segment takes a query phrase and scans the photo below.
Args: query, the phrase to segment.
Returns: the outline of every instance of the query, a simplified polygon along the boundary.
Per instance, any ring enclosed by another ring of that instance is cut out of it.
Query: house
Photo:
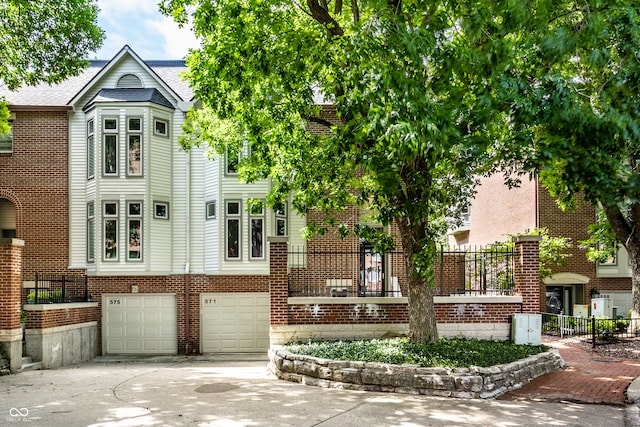
[[[21,272],[17,280],[26,314],[26,351],[52,368],[100,354],[167,354],[201,352],[260,352],[290,339],[375,337],[407,332],[407,291],[401,254],[374,254],[370,244],[355,237],[340,240],[330,233],[306,242],[299,231],[318,214],[297,215],[286,205],[276,211],[252,202],[264,199],[270,182],[240,183],[236,172],[239,156],[247,155],[247,150],[208,160],[204,146],[184,152],[177,143],[187,111],[198,103],[188,86],[179,79],[185,69],[184,61],[144,61],[127,45],[109,61],[95,61],[80,75],[55,86],[24,87],[15,92],[0,89],[9,104],[12,133],[0,136],[0,229],[3,237],[21,253]],[[486,298],[461,293],[451,297],[446,288],[439,294],[437,315],[441,334],[508,339],[512,313],[537,310],[537,290],[528,288],[518,294],[496,295]],[[86,293],[78,304],[47,304],[55,289],[66,303],[71,286],[86,285]],[[367,214],[349,206],[339,220],[351,226],[366,220]],[[4,329],[11,331],[12,342],[18,340],[11,318]],[[329,105],[321,112],[330,120],[336,113]],[[311,254],[328,254],[328,258],[311,258]],[[537,253],[529,252],[535,265]]]
[[[590,305],[592,297],[607,297],[611,299],[611,305],[617,308],[617,314],[626,316],[631,308],[631,276],[626,251],[621,247],[616,258],[604,263],[597,264],[586,260],[586,250],[579,248],[578,242],[588,238],[588,225],[595,223],[596,211],[592,205],[583,204],[574,212],[565,212],[560,209],[555,200],[537,179],[524,178],[520,187],[510,189],[504,185],[503,175],[498,175],[482,178],[476,194],[471,201],[469,211],[462,226],[450,232],[449,244],[473,247],[487,245],[497,241],[507,241],[509,236],[538,228],[548,228],[550,236],[571,238],[572,247],[569,252],[571,255],[564,267],[553,267],[553,276],[544,279],[541,306],[541,311],[585,316],[589,315],[584,306]]]

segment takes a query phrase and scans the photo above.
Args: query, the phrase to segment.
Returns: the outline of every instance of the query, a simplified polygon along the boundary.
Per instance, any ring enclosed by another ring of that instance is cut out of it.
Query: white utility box
[[[575,317],[588,318],[589,316],[589,305],[588,305],[577,304],[573,306],[573,316]]]
[[[604,318],[609,319],[613,318],[613,312],[612,308],[611,299],[607,298],[593,298],[591,301],[591,314],[597,318]]]
[[[541,345],[541,324],[542,322],[540,314],[529,314],[519,313],[513,315],[512,324],[512,341],[518,345]]]

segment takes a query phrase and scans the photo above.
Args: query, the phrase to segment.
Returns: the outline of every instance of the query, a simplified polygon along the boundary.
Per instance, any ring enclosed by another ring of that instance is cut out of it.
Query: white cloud
[[[103,46],[95,55],[100,59],[110,59],[127,43],[142,59],[181,59],[187,54],[189,48],[198,46],[193,33],[187,28],[180,29],[176,23],[170,18],[164,17],[160,12],[157,4],[159,0],[98,0],[98,5],[101,10],[99,16],[99,24],[104,31],[106,36]]]

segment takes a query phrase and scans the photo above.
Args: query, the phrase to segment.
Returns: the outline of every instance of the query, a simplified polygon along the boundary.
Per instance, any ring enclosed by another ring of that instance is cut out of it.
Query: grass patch
[[[305,343],[296,343],[285,345],[284,349],[294,354],[307,355],[327,359],[351,361],[376,362],[394,364],[413,364],[425,367],[445,367],[450,368],[476,366],[485,367],[513,362],[536,354],[548,351],[549,347],[542,345],[538,346],[516,345],[507,341],[492,341],[468,339],[453,339],[441,338],[436,344],[417,344],[411,343],[405,338],[360,340],[348,341],[321,341]]]

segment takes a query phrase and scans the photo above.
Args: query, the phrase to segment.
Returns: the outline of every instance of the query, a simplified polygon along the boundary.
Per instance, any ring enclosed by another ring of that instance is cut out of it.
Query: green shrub
[[[38,290],[38,303],[48,303],[57,301],[61,301],[63,296],[62,294],[62,290],[49,290],[43,289],[45,290]],[[27,303],[35,303],[36,295],[36,291],[31,291],[27,296]]]
[[[398,364],[414,364],[424,367],[447,367],[451,368],[472,366],[487,367],[495,365],[508,363],[550,350],[545,346],[516,345],[507,341],[489,341],[469,339],[440,339],[436,344],[419,344],[411,343],[405,338],[347,341],[323,341],[288,344],[284,348],[294,354],[306,355],[335,360],[344,360]]]

